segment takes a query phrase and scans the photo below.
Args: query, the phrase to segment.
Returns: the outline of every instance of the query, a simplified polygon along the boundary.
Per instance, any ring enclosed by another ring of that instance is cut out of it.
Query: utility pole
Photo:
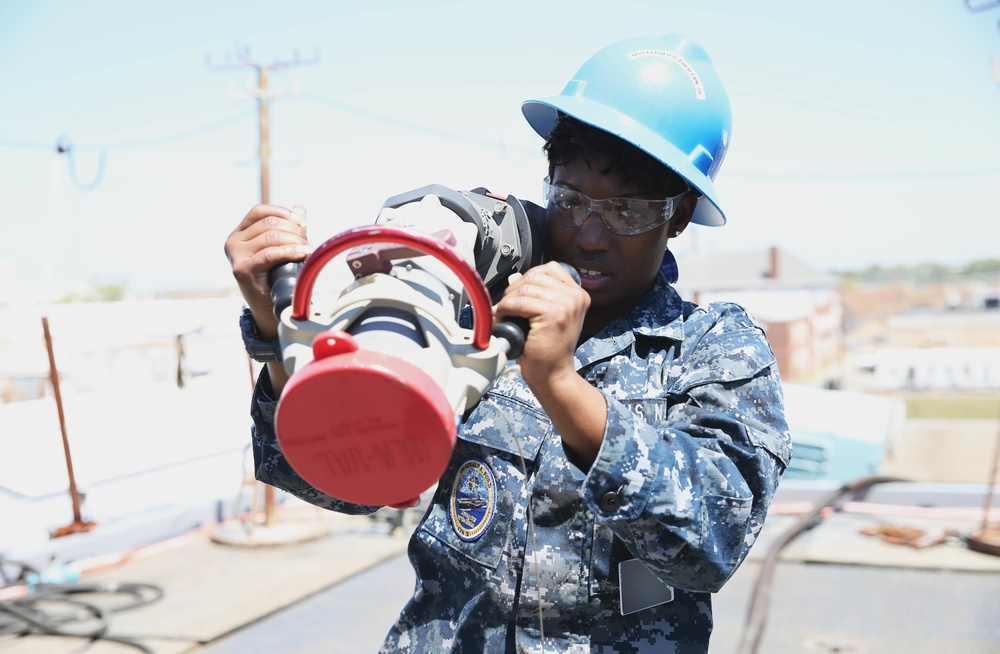
[[[313,64],[319,61],[318,54],[309,59],[302,59],[296,50],[291,59],[284,60],[276,59],[269,64],[261,63],[252,57],[249,48],[245,48],[236,54],[236,61],[215,65],[206,59],[207,66],[221,70],[252,68],[256,73],[256,88],[249,93],[250,97],[256,98],[258,107],[258,128],[259,138],[258,153],[260,188],[260,204],[270,204],[270,165],[271,155],[270,132],[270,102],[281,97],[280,93],[272,92],[269,87],[269,73],[296,66]],[[296,542],[323,536],[328,532],[322,525],[299,524],[281,525],[275,522],[275,489],[269,485],[264,485],[264,518],[262,529],[256,529],[255,517],[251,516],[250,531],[219,529],[213,537],[216,542],[227,544],[252,545],[269,545]]]
[[[295,66],[315,64],[319,61],[318,54],[310,59],[302,59],[296,51],[291,59],[283,60],[276,59],[269,64],[258,62],[251,55],[249,47],[236,54],[237,61],[216,65],[207,60],[207,66],[220,70],[229,70],[250,68],[256,71],[256,88],[249,92],[249,96],[256,98],[258,106],[258,123],[259,141],[258,154],[260,181],[260,203],[265,204],[270,203],[270,163],[271,155],[270,132],[270,102],[281,97],[280,93],[272,92],[269,87],[270,72],[282,70]]]

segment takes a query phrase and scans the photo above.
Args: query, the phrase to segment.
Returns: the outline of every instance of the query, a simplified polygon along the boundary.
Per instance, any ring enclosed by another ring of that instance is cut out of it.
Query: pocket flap
[[[775,356],[762,333],[759,329],[746,329],[738,331],[713,335],[712,343],[698,343],[696,349],[684,363],[683,372],[670,384],[669,393],[679,395],[685,394],[694,387],[710,383],[722,383],[733,382],[752,378],[776,362]]]
[[[458,435],[460,439],[522,457],[527,461],[534,461],[546,437],[552,428],[551,423],[537,404],[526,402],[505,392],[509,389],[493,387],[473,410],[466,424],[460,430]]]

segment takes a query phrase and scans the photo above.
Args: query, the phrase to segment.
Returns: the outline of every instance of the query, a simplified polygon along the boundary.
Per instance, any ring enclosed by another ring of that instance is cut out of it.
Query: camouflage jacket
[[[775,358],[760,326],[737,304],[699,306],[683,301],[662,277],[630,312],[576,349],[577,370],[606,396],[608,416],[603,443],[593,467],[585,474],[568,461],[557,432],[519,375],[506,375],[497,380],[463,422],[452,458],[410,543],[409,556],[418,580],[416,590],[387,636],[383,652],[471,652],[706,653],[712,628],[711,593],[720,589],[745,558],[759,531],[791,451]],[[274,401],[266,397],[266,384],[259,384],[253,406],[256,477],[326,509],[356,514],[369,513],[378,508],[346,504],[309,486],[284,460],[273,434]]]

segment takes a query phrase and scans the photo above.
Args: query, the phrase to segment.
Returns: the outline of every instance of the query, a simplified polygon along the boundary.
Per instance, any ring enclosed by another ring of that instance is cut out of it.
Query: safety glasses
[[[688,188],[678,195],[661,200],[645,200],[629,198],[611,198],[596,200],[578,191],[562,187],[551,185],[548,177],[543,182],[543,190],[548,217],[565,226],[580,227],[591,213],[597,213],[609,231],[621,235],[634,235],[649,231],[668,221],[679,205],[681,200],[688,193]]]

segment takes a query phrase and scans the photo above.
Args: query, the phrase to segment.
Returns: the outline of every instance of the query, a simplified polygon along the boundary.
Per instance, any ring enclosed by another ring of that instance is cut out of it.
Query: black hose
[[[757,654],[764,635],[770,600],[772,580],[781,551],[799,535],[821,521],[823,510],[832,506],[845,496],[859,496],[877,484],[891,482],[903,482],[908,480],[893,477],[873,476],[850,481],[831,493],[800,518],[793,526],[780,535],[770,547],[764,559],[749,602],[747,618],[736,654]]]
[[[43,583],[33,587],[29,582],[31,568],[23,563],[0,559],[0,567],[21,566],[22,572],[12,584],[5,574],[5,587],[24,585],[29,587],[27,594],[14,599],[0,600],[0,635],[28,636],[33,635],[57,636],[114,642],[132,647],[148,654],[154,654],[153,650],[133,638],[109,635],[109,615],[145,605],[163,598],[164,590],[156,585],[144,583],[127,583],[108,581],[85,583],[48,584]],[[126,595],[130,600],[106,609],[94,603],[76,599],[77,595]]]

